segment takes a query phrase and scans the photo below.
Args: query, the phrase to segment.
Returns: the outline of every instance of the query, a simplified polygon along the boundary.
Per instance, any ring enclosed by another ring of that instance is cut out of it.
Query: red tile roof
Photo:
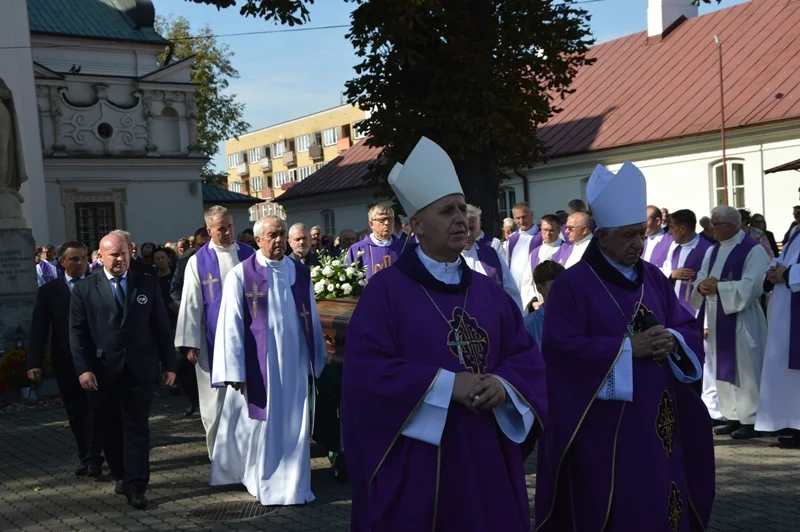
[[[648,41],[647,32],[640,32],[593,47],[587,55],[598,59],[593,65],[581,69],[571,85],[575,92],[560,103],[563,110],[540,129],[540,136],[548,144],[550,156],[562,156],[682,137],[717,131],[720,126],[719,73],[718,52],[713,36],[717,32],[723,44],[726,128],[733,129],[800,117],[800,3],[775,0],[753,0],[749,2],[684,21],[662,39]]]
[[[363,179],[367,172],[369,165],[378,159],[383,148],[365,146],[365,138],[304,180],[296,184],[275,199],[274,202],[281,203],[286,200],[358,188],[365,186]]]
[[[588,55],[598,61],[580,70],[572,84],[575,91],[558,104],[563,109],[539,129],[539,135],[549,147],[549,156],[557,157],[716,132],[720,126],[718,51],[713,36],[717,32],[723,44],[726,129],[732,129],[800,118],[800,3],[781,0],[750,0],[752,1],[683,21],[663,38],[649,39],[645,31],[592,47]],[[380,150],[363,146],[362,142],[280,197],[277,201],[360,187],[368,165],[380,156]]]

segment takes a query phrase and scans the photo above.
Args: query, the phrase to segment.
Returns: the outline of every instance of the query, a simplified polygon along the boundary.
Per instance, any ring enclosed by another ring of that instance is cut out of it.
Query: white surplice
[[[720,411],[716,380],[716,370],[708,341],[704,339],[705,362],[703,366],[702,399],[708,410],[710,417],[715,420],[725,420]],[[688,257],[695,249],[700,241],[700,234],[696,236],[686,244],[682,244],[678,261],[677,268],[683,268]],[[665,261],[659,268],[669,279],[673,271],[672,264],[674,253],[678,246],[677,242],[672,242]],[[683,283],[688,281],[674,280],[674,290],[677,297],[681,297],[680,291]],[[708,329],[707,322],[707,312],[704,316],[704,328]],[[695,309],[695,316],[699,315],[699,310]]]
[[[660,243],[667,233],[662,229],[661,231],[655,234],[646,236],[647,246],[645,250],[644,255],[642,259],[647,262],[651,262],[652,254],[658,244]],[[657,267],[662,265],[656,264]]]
[[[301,504],[315,500],[310,485],[310,440],[312,422],[309,411],[309,378],[311,367],[308,348],[291,289],[296,277],[296,264],[288,257],[278,261],[267,260],[260,251],[256,254],[259,268],[266,268],[268,275],[268,351],[266,355],[267,400],[266,421],[249,418],[246,396],[232,389],[226,395],[212,457],[210,485],[244,484],[248,491],[264,505],[286,505]],[[243,266],[237,265],[226,280],[215,343],[212,383],[217,384],[228,382],[245,382]],[[313,285],[309,283],[311,321],[315,343],[315,378],[319,376],[327,360],[326,346],[313,292]]]
[[[522,312],[522,304],[519,290],[508,267],[505,262],[502,256],[498,253],[499,262],[502,270],[503,282],[503,289],[514,301]],[[477,249],[477,244],[462,252],[462,256],[465,262],[470,269],[481,274],[485,275],[486,273],[481,262],[479,261]]]
[[[696,289],[699,283],[709,277],[724,279],[723,270],[726,260],[732,249],[747,236],[740,231],[736,236],[721,243],[713,270],[709,272],[710,257],[714,248],[708,248],[695,283],[695,288],[690,299],[693,308],[699,309],[705,296],[707,321],[709,333],[710,354],[716,369],[716,320],[717,312],[723,311],[727,314],[736,314],[736,384],[717,380],[717,389],[721,414],[727,419],[747,425],[754,425],[757,412],[764,350],[767,339],[767,324],[759,299],[763,292],[763,282],[769,266],[769,260],[762,246],[752,247],[745,260],[740,281],[718,281],[718,293],[704,296]]]
[[[800,292],[800,266],[798,260],[800,253],[800,236],[784,249],[776,262],[790,268],[788,287],[783,281],[775,284],[769,308],[769,329],[763,365],[759,404],[755,427],[759,431],[777,431],[787,428],[800,429],[800,370],[789,369],[789,356],[791,328],[791,298],[793,293]]]
[[[195,366],[198,389],[200,413],[206,436],[209,459],[211,457],[219,422],[219,418],[226,391],[226,387],[216,388],[211,387],[209,359],[204,312],[203,299],[197,264],[197,253],[187,260],[175,338],[175,346],[199,349],[198,362]],[[218,246],[209,241],[210,248],[217,253],[220,273],[220,283],[224,288],[224,281],[231,270],[239,262],[236,243],[228,247]]]
[[[499,238],[493,237],[490,244],[491,247],[496,250],[502,261],[507,262],[508,259],[503,244]],[[476,240],[481,241],[485,236],[485,234],[482,230],[481,232]]]
[[[528,267],[523,276],[520,289],[523,308],[527,309],[535,297],[541,302],[543,298],[536,288],[533,278],[533,269]],[[552,256],[559,250],[561,245],[565,245],[563,240],[559,238],[554,243],[544,243],[533,250],[529,256],[528,265],[532,264],[532,258],[534,252],[538,255],[538,264],[552,259]]]
[[[520,292],[522,288],[522,280],[526,269],[530,270],[530,264],[529,260],[531,239],[539,233],[539,227],[535,225],[526,231],[518,230],[519,236],[509,258],[509,268]]]
[[[566,269],[569,268],[580,261],[583,255],[591,241],[594,235],[591,234],[576,242],[573,246],[571,253],[564,265]]]

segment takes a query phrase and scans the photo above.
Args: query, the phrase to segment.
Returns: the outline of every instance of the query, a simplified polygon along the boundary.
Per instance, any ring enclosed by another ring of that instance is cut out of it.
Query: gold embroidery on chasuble
[[[681,524],[681,519],[683,511],[683,503],[680,496],[680,492],[676,484],[672,481],[670,488],[670,493],[668,501],[668,519],[671,532],[680,532]]]
[[[675,427],[676,420],[674,414],[673,403],[668,392],[665,389],[662,393],[658,406],[656,422],[656,432],[658,437],[661,441],[663,449],[666,453],[668,458],[671,458],[673,451]]]
[[[484,374],[486,370],[486,361],[489,351],[490,344],[487,332],[481,327],[476,319],[460,307],[454,307],[452,319],[448,321],[450,328],[447,339],[447,344],[451,352],[461,363],[466,369],[474,374]]]

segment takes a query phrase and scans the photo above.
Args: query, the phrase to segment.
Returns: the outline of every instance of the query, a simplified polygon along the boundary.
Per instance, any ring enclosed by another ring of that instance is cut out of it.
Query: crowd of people
[[[448,154],[424,137],[405,162],[393,168],[389,181],[410,220],[403,224],[389,204],[376,204],[367,212],[368,232],[343,231],[337,239],[270,215],[238,233],[225,207],[212,206],[194,235],[161,245],[135,243],[126,231],[111,231],[92,253],[79,241],[36,249],[39,290],[29,347],[28,378],[38,382],[50,336],[53,365],[79,453],[78,475],[100,477],[105,460],[118,492],[135,508],[146,508],[149,473],[149,411],[156,383],[179,387],[189,399],[188,416],[199,410],[206,436],[211,485],[243,484],[264,505],[302,504],[312,500],[309,444],[314,422],[314,383],[327,363],[326,345],[309,275],[324,253],[364,270],[368,281],[348,327],[342,391],[341,418],[353,496],[351,530],[425,530],[439,527],[468,530],[529,530],[529,505],[522,463],[538,443],[536,519],[539,530],[698,530],[707,527],[714,496],[713,431],[742,440],[778,431],[781,445],[800,445],[800,282],[800,205],[780,247],[760,215],[720,205],[698,220],[694,212],[647,206],[644,175],[628,162],[615,174],[598,165],[587,184],[588,205],[576,199],[564,210],[536,218],[528,203],[515,205],[499,239],[483,231],[480,208],[467,204]]]

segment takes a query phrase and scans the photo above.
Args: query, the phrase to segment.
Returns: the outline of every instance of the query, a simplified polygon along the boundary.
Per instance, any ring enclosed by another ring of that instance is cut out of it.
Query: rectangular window
[[[512,212],[513,207],[516,203],[516,197],[515,190],[510,188],[500,190],[498,199],[498,203],[501,219],[513,217]]]
[[[242,185],[240,181],[232,181],[234,182],[230,182],[229,187],[230,191],[234,192],[241,193]]]
[[[258,162],[261,158],[261,148],[260,147],[249,150],[249,161],[252,163]]]
[[[324,146],[330,146],[334,145],[338,142],[339,138],[339,127],[333,127],[335,128],[330,128],[323,131],[323,140]]]
[[[281,186],[286,183],[287,176],[287,172],[285,171],[280,171],[282,172],[277,172],[273,174],[274,185],[276,188]]]
[[[297,171],[296,169],[292,169],[287,172],[287,182],[295,182],[297,179]]]
[[[324,231],[324,235],[336,235],[335,220],[335,214],[333,210],[326,210],[322,211]]]
[[[310,176],[313,172],[313,166],[305,166],[307,167],[302,167],[298,169],[297,170],[298,176],[298,180],[301,181],[305,179]]]
[[[308,151],[310,142],[310,135],[303,135],[295,138],[295,144],[297,152],[301,152]]]
[[[251,185],[252,189],[254,192],[258,192],[262,190],[263,184],[263,176],[254,176],[251,180]]]
[[[228,157],[229,168],[235,168],[238,166],[239,162],[238,158],[239,154],[237,153],[233,153],[235,154],[230,154]]]
[[[92,202],[88,203],[75,203],[76,227],[77,240],[83,243],[91,250],[98,249],[100,239],[116,228],[115,211],[115,204],[112,202]]]
[[[328,163],[326,162],[319,162],[321,163],[316,163],[314,166],[314,170],[315,172],[318,171]]]
[[[360,121],[353,123],[353,129],[354,133],[353,138],[356,140],[361,139],[367,136],[366,132],[360,127],[363,122],[364,121]]]
[[[263,149],[263,158],[267,159],[271,159],[271,151],[270,146],[263,146],[262,151]]]
[[[284,143],[282,140],[281,142],[273,143],[271,146],[272,157],[275,158],[282,157],[284,153]]]
[[[312,141],[312,145],[316,145],[321,146],[323,143],[322,133],[321,132],[317,132],[313,134]]]
[[[727,188],[723,171],[723,165],[721,164],[714,167],[714,182],[716,205],[729,205],[737,209],[745,208],[744,166],[741,162],[728,163]]]

